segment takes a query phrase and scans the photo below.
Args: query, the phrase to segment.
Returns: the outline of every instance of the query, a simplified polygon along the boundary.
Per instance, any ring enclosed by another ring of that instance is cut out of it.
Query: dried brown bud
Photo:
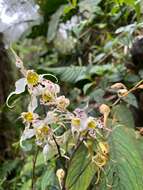
[[[105,114],[109,113],[108,114],[110,113],[110,109],[109,106],[105,105],[107,104],[102,104],[99,108],[100,113]]]
[[[107,120],[110,112],[110,107],[105,104],[102,104],[99,108],[100,114],[101,112],[104,116],[104,125],[106,128],[107,124]]]
[[[122,83],[116,83],[112,85],[111,88],[114,89],[126,89],[126,86]]]
[[[58,169],[56,173],[56,175],[58,178],[60,186],[62,187],[62,183],[65,175],[65,171],[61,168],[62,169]]]
[[[126,89],[121,89],[117,91],[119,97],[125,96],[127,94],[128,96],[128,90]]]
[[[143,89],[143,84],[142,84],[138,86],[138,89]]]

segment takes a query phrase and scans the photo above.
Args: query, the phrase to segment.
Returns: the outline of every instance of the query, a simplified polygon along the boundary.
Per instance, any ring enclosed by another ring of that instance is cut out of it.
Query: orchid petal
[[[55,80],[56,78],[56,82],[58,82],[58,81],[57,77],[52,74],[41,74],[43,75],[39,75],[43,78],[46,76],[52,76]]]
[[[35,135],[35,130],[34,129],[30,129],[26,128],[23,133],[21,137],[21,141],[24,141],[31,138]]]
[[[19,79],[17,82],[16,80],[15,87],[15,91],[11,92],[7,98],[6,103],[6,104],[9,108],[13,108],[14,106],[15,105],[11,106],[10,106],[8,102],[9,102],[9,100],[13,95],[20,94],[25,91],[25,89],[27,82],[26,84],[26,79],[24,78]]]
[[[45,162],[47,159],[48,154],[50,149],[49,144],[46,144],[43,149],[43,154]]]
[[[49,150],[49,146],[50,145],[46,144],[43,149],[43,154],[46,156],[48,154]]]
[[[23,78],[19,79],[18,81],[16,81],[15,85],[16,89],[15,90],[15,94],[20,94],[24,92],[25,90],[26,85],[27,83],[25,78]]]
[[[6,103],[6,104],[9,108],[13,108],[14,106],[15,105],[11,106],[9,104],[9,100],[14,94],[15,96],[15,91],[13,92],[11,92],[7,98]]]
[[[28,106],[28,111],[31,112],[32,112],[37,108],[38,104],[36,96],[31,96],[31,101]]]

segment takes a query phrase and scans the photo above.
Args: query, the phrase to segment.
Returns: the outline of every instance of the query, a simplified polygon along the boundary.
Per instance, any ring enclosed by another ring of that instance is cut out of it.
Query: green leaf
[[[77,0],[72,0],[72,4],[74,8],[75,7],[77,6]]]
[[[55,167],[54,167],[50,165],[50,167],[49,165],[45,173],[42,177],[41,182],[41,190],[45,190],[50,188],[48,187],[52,187],[51,186],[55,188],[55,189],[59,189],[57,183],[58,185],[58,180],[55,174]]]
[[[80,146],[80,147],[77,151],[73,157],[70,162],[70,165],[68,170],[66,182],[66,186],[68,190],[87,190],[88,186],[90,185],[91,181],[93,178],[96,172],[96,168],[95,165],[92,164],[90,158],[89,160],[87,150],[84,146]]]
[[[101,8],[97,5],[102,1],[100,0],[84,0],[80,2],[79,5],[80,12],[84,12],[85,11],[89,12],[90,16],[92,16],[92,13],[101,14],[102,12]]]
[[[24,165],[23,169],[21,171],[20,175],[23,176],[31,175],[32,170],[33,166],[32,162],[33,160],[33,156],[28,156],[27,160],[26,158],[26,163]],[[41,153],[39,153],[37,157],[36,164],[36,168],[41,166],[45,164],[43,154]]]
[[[14,160],[8,160],[3,163],[0,167],[0,180],[2,180],[7,177],[8,173],[9,175],[13,170],[17,168],[17,167],[20,162],[20,160],[16,159]]]
[[[113,117],[113,121],[124,125],[127,127],[131,128],[135,128],[134,123],[134,119],[132,114],[129,108],[123,104],[119,104],[121,105],[118,105],[114,107],[113,107],[112,111]]]
[[[130,105],[134,106],[134,107],[138,108],[138,103],[136,98],[135,95],[134,96],[131,92],[129,95],[128,93],[128,96],[122,98],[124,101]]]
[[[137,75],[129,73],[129,74],[126,75],[124,80],[127,82],[135,84],[136,83],[140,81],[140,77]]]
[[[32,150],[33,145],[31,141],[29,140],[21,140],[20,143],[20,147],[24,150],[22,151],[27,151],[27,152]]]
[[[116,30],[115,33],[118,34],[123,32],[124,33],[133,33],[136,28],[136,22],[133,24],[131,24],[124,26],[121,27]]]
[[[70,5],[67,5],[64,9],[64,13],[67,14],[73,9],[75,9],[77,5],[77,0],[72,0]]]
[[[24,190],[32,188],[31,187],[31,181],[33,180],[30,179],[24,183],[20,189],[20,190]]]
[[[94,85],[95,85],[95,82],[90,82],[92,83],[88,83],[84,85],[83,90],[84,94],[86,94],[89,89]]]
[[[90,99],[92,100],[92,99],[98,103],[102,103],[106,101],[103,99],[103,97],[105,93],[106,92],[102,89],[98,88],[99,89],[95,89],[92,93],[89,94]]]
[[[68,14],[74,7],[70,5],[67,5],[64,9],[64,14]]]
[[[79,78],[84,75],[85,76],[86,71],[86,67],[82,66],[84,67],[76,66],[72,66],[70,67],[63,67],[49,68],[45,69],[47,68],[44,68],[44,71],[51,72],[59,77],[60,77],[61,80],[65,82],[76,83]]]
[[[138,132],[137,132],[136,130],[136,137],[138,145],[138,151],[139,151],[142,158],[143,158],[143,137],[138,130]]]
[[[98,65],[92,66],[92,67],[89,72],[90,72],[91,76],[92,74],[96,74],[100,76],[101,76],[107,73],[108,72],[113,70],[113,65],[111,64],[107,64],[103,65]]]
[[[102,190],[109,190],[110,188],[113,190],[142,190],[143,188],[143,177],[142,179],[143,173],[143,163],[142,158],[139,153],[138,151],[138,147],[136,142],[136,138],[134,130],[130,128],[130,129],[122,125],[117,125],[113,127],[113,129],[112,133],[109,137],[110,153],[110,160],[104,170],[104,174],[103,178],[101,178],[99,185],[99,189]]]
[[[49,23],[48,32],[47,36],[48,42],[50,42],[54,39],[56,35],[59,22],[59,21],[64,9],[64,6],[62,6],[55,12],[57,13],[54,13],[51,17],[51,19]]]

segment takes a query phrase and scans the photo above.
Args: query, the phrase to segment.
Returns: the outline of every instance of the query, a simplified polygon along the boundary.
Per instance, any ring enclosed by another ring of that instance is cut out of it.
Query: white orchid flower
[[[64,110],[68,107],[70,103],[69,99],[65,98],[65,96],[59,96],[56,100],[57,108],[60,110]]]
[[[48,80],[44,80],[42,83],[42,85],[46,86],[45,87],[42,92],[41,95],[41,96],[40,100],[41,104],[47,105],[51,105],[56,104],[56,101],[57,95],[60,91],[60,89],[59,85],[56,84]]]
[[[22,134],[22,135],[20,139],[20,146],[24,149],[26,148],[24,147],[23,142],[25,142],[25,141],[34,137],[36,133],[35,129],[29,129],[29,127],[26,127]]]
[[[46,118],[42,120],[38,119],[33,122],[33,129],[34,127],[36,131],[36,135],[37,139],[41,139],[44,143],[43,139],[44,141],[46,139],[47,141],[47,137],[51,136],[53,133],[52,128],[51,130],[50,125],[47,121],[47,116]]]
[[[97,126],[95,118],[90,116],[89,118],[88,116],[87,123],[87,128],[90,129],[95,129]]]
[[[83,139],[83,135],[84,137],[87,133],[87,118],[83,118],[73,117],[71,121],[71,130],[73,137],[76,137],[77,139],[79,136],[81,141]]]
[[[88,117],[87,122],[88,134],[91,136],[89,137],[96,138],[96,129],[97,125],[96,120],[94,117]]]
[[[31,122],[35,122],[33,121],[39,118],[38,114],[31,112],[22,112],[21,115],[22,120],[23,118],[23,123],[26,123],[26,126],[31,126],[29,125],[33,123]]]
[[[88,118],[86,114],[83,110],[78,109],[77,111],[77,108],[75,112],[77,116],[76,117],[72,117],[71,122],[71,129],[73,136],[75,132],[76,132],[78,136],[80,135],[82,136],[86,134],[87,131],[88,133],[91,137],[96,138],[96,129],[97,125],[96,120],[95,118],[90,116]]]
[[[26,127],[30,127],[30,126],[33,122],[39,118],[39,116],[36,112],[35,114],[34,111],[37,107],[38,103],[37,104],[37,99],[34,95],[33,98],[31,95],[31,100],[28,106],[28,111],[27,112],[23,112],[21,113],[21,117],[19,117],[23,119],[23,123],[27,124],[26,125]]]
[[[57,123],[59,119],[58,116],[58,114],[53,111],[49,111],[48,113],[47,111],[47,114],[44,120],[44,122],[48,124]]]
[[[82,114],[80,111],[80,115],[78,112],[75,117],[74,115],[71,119],[71,129],[73,136],[76,131],[78,135],[82,132],[86,130],[87,128],[87,115],[86,114],[82,112]]]
[[[76,108],[74,111],[75,115],[80,118],[84,118],[82,119],[87,118],[87,115],[85,111],[85,107],[84,109]]]
[[[50,147],[48,143],[45,145],[44,144],[43,151],[44,159],[46,162],[48,154],[50,150]]]
[[[41,145],[49,142],[49,144],[52,138],[53,133],[51,128],[46,124],[43,124],[38,127],[34,129],[36,129],[36,141],[38,144],[38,145],[42,144]]]
[[[23,132],[22,136],[21,137],[21,141],[20,139],[21,142],[26,140],[29,139],[31,139],[34,135],[35,137],[36,132],[35,129],[29,129],[27,126]]]
[[[42,94],[42,92],[48,85],[46,87],[46,83],[47,85],[49,81],[50,82],[53,83],[50,81],[45,79],[44,77],[49,75],[55,77],[53,78],[57,78],[53,75],[51,74],[45,74],[39,75],[33,70],[27,70],[26,72],[25,70],[24,77],[20,79],[17,82],[16,80],[15,87],[15,91],[11,92],[7,98],[6,105],[11,108],[14,107],[9,105],[9,99],[14,95],[16,95],[20,94],[24,92],[26,88],[27,87],[30,94],[34,96],[38,96],[38,95]],[[56,87],[57,89],[57,86]]]

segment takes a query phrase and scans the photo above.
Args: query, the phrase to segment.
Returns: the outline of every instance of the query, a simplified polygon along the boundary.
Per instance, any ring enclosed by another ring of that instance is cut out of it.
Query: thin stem
[[[34,186],[35,184],[35,171],[37,158],[39,152],[39,148],[38,147],[35,155],[33,158],[33,166],[32,173],[32,177],[31,190],[35,190]]]
[[[60,157],[62,157],[61,150],[60,152],[60,147],[56,140],[56,139],[53,134],[53,139],[56,145],[59,156]]]
[[[121,99],[119,97],[112,105],[112,107],[119,103]]]
[[[138,82],[134,87],[129,90],[124,94],[123,93],[122,97],[126,96],[133,91],[137,89],[139,85],[141,85],[142,82],[143,84],[143,80],[142,80]]]

